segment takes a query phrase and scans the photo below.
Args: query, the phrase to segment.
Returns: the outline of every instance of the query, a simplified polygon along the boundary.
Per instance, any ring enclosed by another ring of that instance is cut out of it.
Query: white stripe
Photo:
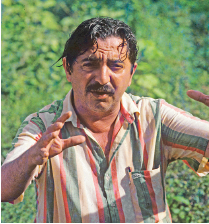
[[[147,170],[151,171],[153,168],[154,159],[155,147],[157,132],[156,134],[155,120],[152,111],[152,109],[148,100],[142,102],[141,108],[140,115],[141,130],[142,129],[144,141],[146,145],[147,155],[148,153],[148,159]]]

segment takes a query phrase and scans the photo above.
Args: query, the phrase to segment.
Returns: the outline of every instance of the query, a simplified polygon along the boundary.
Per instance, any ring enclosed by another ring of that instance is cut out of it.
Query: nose
[[[110,73],[109,69],[107,65],[101,65],[100,69],[97,70],[97,75],[96,73],[95,81],[99,82],[101,84],[99,85],[104,85],[108,83],[109,81],[110,83]]]

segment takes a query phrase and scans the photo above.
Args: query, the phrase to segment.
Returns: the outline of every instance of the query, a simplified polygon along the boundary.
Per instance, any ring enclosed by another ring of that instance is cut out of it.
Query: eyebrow
[[[83,61],[80,62],[93,61],[100,61],[102,60],[95,57],[88,57],[81,60]]]
[[[94,57],[89,57],[82,59],[82,61],[80,62],[85,62],[90,61],[95,62],[102,61],[102,59]],[[119,59],[114,60],[108,59],[107,58],[108,62],[113,63],[124,63],[124,61],[122,61]]]

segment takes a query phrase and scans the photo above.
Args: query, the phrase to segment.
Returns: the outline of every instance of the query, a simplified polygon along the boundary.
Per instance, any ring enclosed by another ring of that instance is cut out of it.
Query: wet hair
[[[83,54],[96,44],[98,48],[97,39],[100,38],[104,40],[108,37],[112,36],[116,37],[120,37],[123,41],[120,46],[123,47],[127,45],[126,57],[128,57],[132,65],[132,68],[136,60],[138,51],[137,48],[137,43],[136,39],[129,26],[123,22],[118,20],[107,17],[99,17],[95,18],[92,18],[83,22],[76,28],[67,41],[62,55],[58,61],[64,57],[66,57],[67,64],[72,72],[73,63],[76,61],[77,57]],[[96,52],[97,48],[95,51]]]

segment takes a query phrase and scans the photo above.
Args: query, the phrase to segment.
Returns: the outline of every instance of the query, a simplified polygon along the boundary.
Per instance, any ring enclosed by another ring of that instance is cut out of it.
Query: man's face
[[[94,46],[86,52],[78,57],[73,65],[71,74],[67,68],[66,61],[65,57],[63,60],[63,66],[65,69],[67,80],[72,83],[72,86],[74,94],[74,103],[75,107],[78,112],[87,113],[100,114],[110,112],[114,110],[119,109],[120,103],[121,98],[127,87],[131,84],[132,76],[135,71],[137,64],[134,65],[133,69],[130,61],[126,55],[127,48],[121,46],[122,42],[122,38],[110,36],[104,40],[100,39],[97,40],[98,48]],[[131,74],[131,70],[133,71]]]

